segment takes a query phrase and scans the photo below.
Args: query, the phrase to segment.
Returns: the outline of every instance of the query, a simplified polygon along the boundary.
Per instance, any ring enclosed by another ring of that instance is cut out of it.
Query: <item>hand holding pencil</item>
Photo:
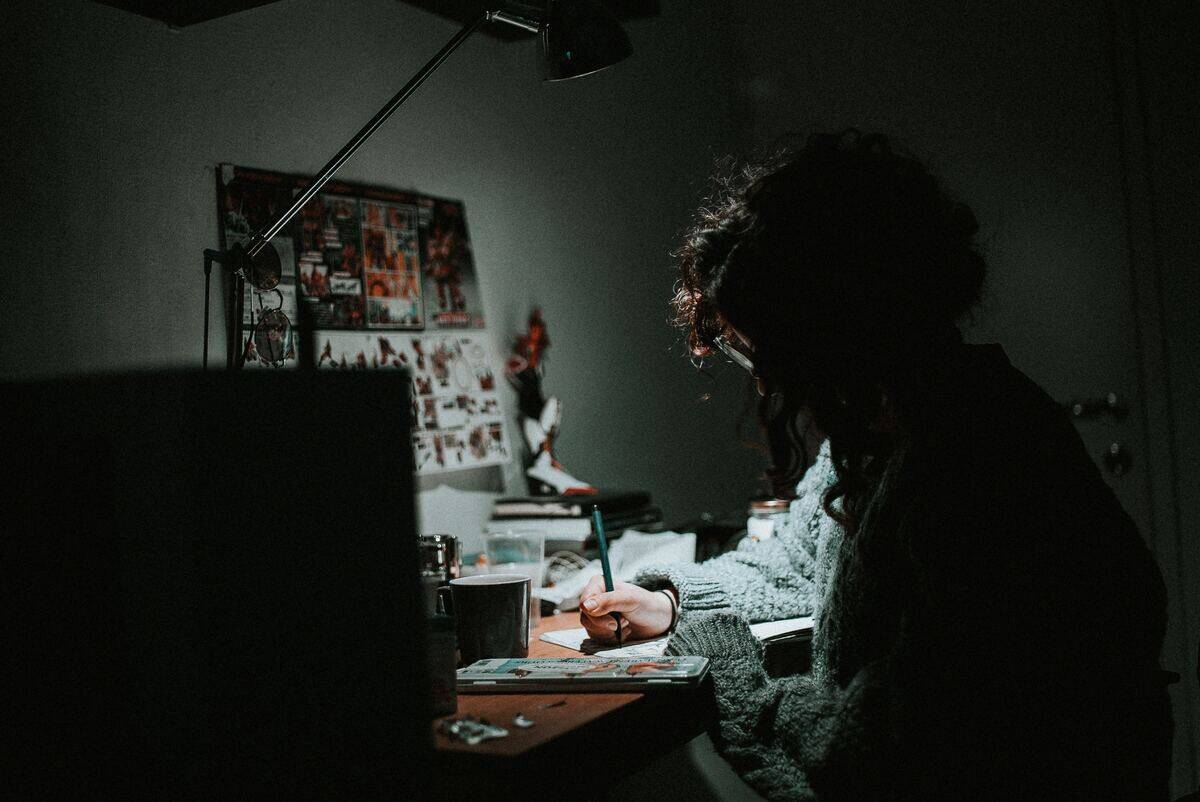
[[[601,511],[598,505],[592,505],[592,523],[593,533],[596,538],[601,562],[604,585],[606,592],[614,591],[614,584],[607,544],[607,537],[603,524]],[[615,623],[614,629],[618,644],[623,642],[622,621],[619,612],[612,612],[611,615]]]
[[[580,594],[581,621],[592,639],[606,642],[614,639],[619,645],[625,640],[651,638],[663,633],[671,626],[672,602],[661,593],[653,593],[638,586],[623,582],[618,585],[614,583],[608,550],[607,539],[599,507],[592,506],[592,528],[597,541],[603,577],[593,577]],[[665,620],[662,614],[665,604]]]
[[[617,625],[611,614],[620,612],[622,641],[651,639],[666,633],[670,626],[672,615],[672,604],[662,593],[653,592],[627,582],[615,581],[613,591],[606,591],[601,576],[596,576],[584,587],[580,597],[580,622],[592,640],[604,643],[617,643]]]

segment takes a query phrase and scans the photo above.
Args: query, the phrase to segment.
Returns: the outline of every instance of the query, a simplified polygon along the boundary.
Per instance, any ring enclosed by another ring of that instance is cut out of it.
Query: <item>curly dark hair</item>
[[[812,461],[821,435],[828,436],[838,479],[825,498],[825,509],[852,533],[894,439],[879,435],[872,424],[885,414],[910,426],[919,419],[922,381],[940,354],[962,341],[955,323],[980,300],[986,268],[974,240],[979,225],[969,208],[948,196],[919,160],[894,152],[885,136],[848,131],[810,135],[800,148],[786,148],[762,162],[744,166],[717,180],[717,189],[676,254],[680,276],[672,306],[693,356],[710,355],[716,336],[742,333],[753,343],[755,374],[767,389],[758,410],[774,463],[767,473],[777,497],[788,498]]]

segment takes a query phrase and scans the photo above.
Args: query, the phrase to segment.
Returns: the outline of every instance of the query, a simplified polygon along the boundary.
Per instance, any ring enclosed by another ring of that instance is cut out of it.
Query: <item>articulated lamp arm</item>
[[[247,245],[239,244],[227,251],[205,250],[205,276],[204,367],[207,368],[208,336],[208,283],[212,263],[219,263],[232,278],[228,303],[228,368],[241,368],[240,331],[245,281],[260,290],[272,290],[281,279],[282,269],[278,255],[269,243],[332,178],[350,158],[463,42],[485,23],[496,22],[515,26],[541,35],[548,62],[555,64],[547,73],[553,79],[573,77],[615,63],[630,54],[629,42],[616,20],[597,0],[547,0],[540,15],[533,7],[524,4],[494,0],[493,5],[466,24],[339,150],[289,206],[269,223],[252,234]],[[579,61],[580,69],[576,71],[574,61]]]

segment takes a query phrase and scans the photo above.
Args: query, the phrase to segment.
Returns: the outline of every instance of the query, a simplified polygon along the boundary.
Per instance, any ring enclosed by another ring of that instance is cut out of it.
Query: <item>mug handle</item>
[[[440,612],[447,615],[453,615],[453,597],[449,585],[443,585],[437,589]]]

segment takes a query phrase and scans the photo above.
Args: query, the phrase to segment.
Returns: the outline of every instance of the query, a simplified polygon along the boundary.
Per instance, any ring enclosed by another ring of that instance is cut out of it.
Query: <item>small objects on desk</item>
[[[509,733],[503,728],[493,725],[485,719],[478,719],[472,716],[467,716],[459,719],[445,719],[439,723],[438,731],[449,739],[459,741],[473,746],[488,740],[507,737]]]
[[[522,713],[518,713],[514,718],[512,723],[515,726],[522,729],[527,729],[533,727],[535,723],[534,721],[525,717]]]
[[[561,699],[550,703],[544,704],[540,707],[543,709],[546,709],[559,707],[564,706],[568,703],[566,699]]]

